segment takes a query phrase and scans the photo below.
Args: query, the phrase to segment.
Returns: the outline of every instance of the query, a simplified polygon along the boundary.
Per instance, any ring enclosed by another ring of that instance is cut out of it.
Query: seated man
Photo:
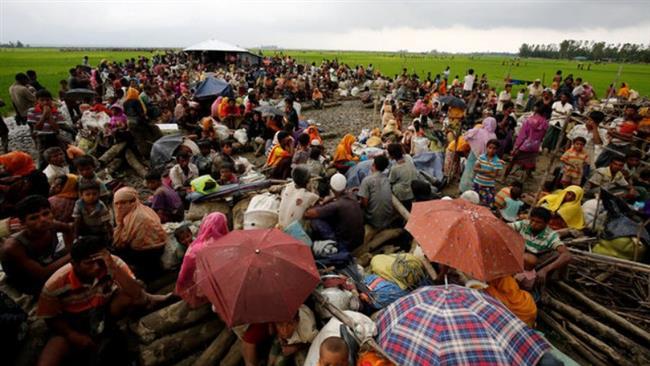
[[[383,174],[389,164],[388,158],[383,155],[375,156],[371,170],[371,174],[363,179],[360,186],[357,194],[360,200],[361,207],[364,209],[365,213],[366,232],[364,242],[369,242],[375,234],[389,226],[394,218],[394,211],[392,203],[392,192],[390,183],[387,176]]]
[[[597,193],[599,188],[607,190],[611,193],[618,195],[622,195],[626,198],[634,198],[637,194],[633,186],[628,183],[624,176],[623,171],[624,165],[625,163],[623,158],[617,155],[612,157],[609,166],[596,169],[590,177],[585,190],[588,196],[592,197]]]
[[[39,293],[43,285],[50,276],[69,261],[66,245],[59,240],[57,233],[61,232],[68,234],[73,229],[68,225],[54,221],[49,201],[45,197],[33,195],[25,198],[16,205],[17,215],[24,229],[6,240],[0,252],[0,259],[9,284],[17,290],[26,294],[35,295]]]
[[[184,215],[184,207],[183,202],[177,192],[168,186],[162,184],[161,175],[160,171],[150,171],[145,178],[147,188],[154,192],[150,200],[150,206],[158,215],[162,223],[183,221]]]
[[[509,225],[523,237],[525,241],[525,251],[535,255],[538,259],[537,282],[543,285],[548,275],[554,271],[561,270],[567,266],[571,259],[571,255],[568,249],[562,242],[558,234],[547,226],[551,217],[550,211],[541,207],[535,207],[531,212],[529,220],[518,221],[510,224]]]
[[[150,306],[167,298],[163,296],[147,294],[136,280],[127,265],[119,258],[110,254],[106,248],[106,244],[99,237],[89,236],[78,239],[73,245],[71,251],[71,261],[53,274],[47,281],[40,296],[36,315],[43,318],[54,334],[46,344],[37,365],[54,365],[65,364],[64,359],[71,354],[86,361],[84,364],[124,364],[129,363],[124,358],[126,351],[123,338],[118,336],[115,321],[135,306]]]
[[[342,251],[351,251],[363,243],[364,236],[363,221],[363,212],[356,198],[345,190],[347,182],[344,175],[337,173],[330,180],[330,187],[334,195],[325,199],[321,205],[308,209],[304,215],[304,219],[311,219],[311,226],[315,240],[332,240],[336,242],[339,249],[339,254]]]
[[[278,226],[284,229],[296,220],[301,221],[306,210],[313,206],[319,199],[318,195],[306,189],[310,179],[310,174],[308,169],[302,165],[293,168],[292,175],[293,182],[288,184],[282,191],[279,209],[279,215]]]

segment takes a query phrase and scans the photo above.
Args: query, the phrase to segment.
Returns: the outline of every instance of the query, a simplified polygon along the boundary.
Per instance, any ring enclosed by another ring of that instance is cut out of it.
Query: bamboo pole
[[[561,280],[557,285],[560,289],[581,302],[603,317],[614,323],[626,331],[645,341],[648,344],[650,344],[650,334],[627,320],[611,311],[605,307],[589,298],[577,290],[573,288]]]
[[[573,254],[577,256],[581,256],[590,261],[602,263],[618,267],[618,268],[626,270],[632,270],[645,273],[650,274],[650,265],[645,264],[603,255],[597,254],[598,253],[587,252],[574,248],[569,248],[569,251]]]

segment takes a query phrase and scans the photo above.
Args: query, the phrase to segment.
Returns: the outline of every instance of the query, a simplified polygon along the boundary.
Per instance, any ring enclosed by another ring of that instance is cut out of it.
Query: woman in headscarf
[[[536,161],[539,154],[540,145],[544,137],[549,126],[547,119],[544,115],[543,103],[538,101],[535,106],[533,115],[529,117],[525,120],[521,129],[517,136],[513,150],[511,154],[512,160],[505,170],[504,177],[508,176],[514,165],[519,165],[527,172],[527,176],[531,177],[536,165]]]
[[[356,143],[356,138],[350,134],[346,134],[341,140],[336,149],[333,158],[333,163],[337,170],[344,174],[351,166],[355,165],[359,158],[355,156],[352,151],[352,146],[355,141]]]
[[[28,154],[24,152],[20,151],[13,151],[6,154],[0,155],[0,172],[6,173],[11,176],[26,176],[36,170],[36,167],[33,158]]]
[[[291,163],[294,151],[293,150],[294,140],[288,132],[284,131],[278,131],[274,138],[274,143],[268,155],[265,167],[272,168],[270,176],[275,179],[285,179],[291,174]]]
[[[67,174],[55,178],[50,189],[50,196],[48,199],[50,203],[55,220],[66,223],[72,222],[72,214],[78,195],[78,180],[76,175],[72,174]]]
[[[123,187],[116,192],[113,200],[116,223],[113,236],[113,246],[120,257],[133,266],[140,277],[144,276],[150,278],[156,275],[160,268],[160,258],[167,240],[166,233],[156,212],[141,203],[139,199],[137,190],[131,187]]]
[[[128,117],[135,118],[139,121],[138,122],[146,120],[147,112],[145,105],[140,98],[140,92],[136,88],[130,87],[127,90],[124,103],[123,104],[124,112]]]
[[[175,293],[186,301],[191,306],[197,306],[207,301],[201,294],[197,286],[196,279],[196,263],[197,253],[204,248],[205,248],[210,240],[216,240],[229,233],[227,217],[222,212],[213,212],[206,216],[201,223],[196,239],[190,245],[185,253],[176,284]]]
[[[474,167],[479,156],[485,153],[487,142],[493,139],[496,139],[496,119],[492,117],[488,117],[483,120],[482,124],[466,132],[463,136],[464,140],[470,145],[470,152],[466,161],[466,164],[462,174],[459,187],[461,193],[473,189]]]
[[[500,301],[515,315],[529,326],[532,327],[534,326],[537,313],[537,308],[534,300],[531,294],[521,289],[515,279],[511,275],[487,282],[489,286],[484,290],[491,296]]]
[[[581,230],[585,227],[584,219],[584,215],[581,204],[584,193],[583,189],[575,184],[560,191],[542,197],[538,205],[544,207],[554,214],[548,225],[553,229],[557,230],[568,227],[572,229]]]

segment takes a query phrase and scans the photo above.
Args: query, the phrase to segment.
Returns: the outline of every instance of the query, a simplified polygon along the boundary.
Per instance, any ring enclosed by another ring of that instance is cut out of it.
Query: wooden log
[[[147,167],[141,163],[132,150],[133,149],[127,148],[125,154],[125,158],[127,162],[131,167],[141,178],[145,177],[148,171]]]
[[[542,311],[541,310],[538,314],[539,319],[564,338],[570,347],[580,354],[585,360],[590,362],[590,364],[597,366],[607,366],[609,365],[596,357],[597,352],[590,348],[580,342],[549,315]]]
[[[646,358],[645,356],[648,352],[646,349],[613,329],[595,320],[587,315],[583,312],[550,296],[545,299],[545,303],[559,312],[568,316],[579,323],[587,326],[594,331],[596,335],[618,345],[623,348],[628,350],[633,354],[641,358]]]
[[[154,280],[149,282],[146,287],[147,291],[151,293],[156,292],[172,283],[175,284],[179,273],[175,272],[169,272],[162,275]]]
[[[230,329],[226,327],[221,332],[217,338],[211,343],[195,362],[193,366],[209,366],[214,365],[224,357],[237,338],[235,334]]]
[[[605,343],[591,335],[559,314],[550,310],[549,314],[557,320],[561,321],[564,326],[570,331],[586,342],[594,348],[602,352],[619,365],[626,366],[636,366],[636,364]]]
[[[561,281],[556,284],[560,289],[572,297],[578,300],[602,317],[607,319],[627,332],[643,340],[650,346],[650,335],[649,333],[633,324],[624,318],[611,311],[605,307],[589,298],[577,290],[573,288],[564,282]]]
[[[621,268],[625,270],[633,270],[650,274],[650,265],[645,264],[603,255],[597,254],[598,253],[587,252],[574,248],[569,248],[569,250],[573,255],[582,257],[590,261],[601,263],[610,264],[617,267]]]
[[[195,365],[196,360],[199,358],[202,353],[203,352],[199,351],[189,356],[174,364],[173,366],[191,366]]]
[[[392,228],[383,230],[378,233],[367,243],[365,243],[353,251],[353,256],[359,256],[365,253],[370,252],[374,250],[382,245],[388,241],[396,238],[404,232],[401,228]]]
[[[140,342],[145,344],[149,344],[160,337],[188,327],[207,317],[211,312],[209,305],[205,305],[195,309],[190,308],[188,304],[184,301],[180,301],[142,317],[135,325],[131,327]]]
[[[241,349],[242,347],[242,342],[239,338],[230,348],[224,358],[220,361],[219,366],[238,366],[243,360]]]
[[[193,327],[161,338],[148,345],[143,345],[139,347],[139,361],[141,366],[155,366],[176,361],[192,353],[215,337],[224,327],[223,321],[216,319],[209,322],[200,324]]]
[[[126,148],[127,144],[126,142],[121,142],[123,143],[119,143],[112,146],[100,157],[98,159],[101,163],[106,164],[114,159]]]

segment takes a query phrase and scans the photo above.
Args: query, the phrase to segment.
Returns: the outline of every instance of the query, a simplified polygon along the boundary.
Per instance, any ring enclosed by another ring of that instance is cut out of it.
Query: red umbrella
[[[288,321],[292,319],[300,306],[316,287],[319,281],[319,276],[311,249],[302,242],[276,229],[260,229],[258,230],[235,230],[211,243],[197,254],[197,282],[203,293],[214,306],[221,317],[230,327],[243,324]]]
[[[493,215],[490,210],[482,206],[475,205],[462,199],[454,200],[437,200],[422,202],[414,204],[406,228],[418,242],[429,260],[450,266],[466,273],[478,280],[487,281],[523,271],[524,239],[505,223]]]

